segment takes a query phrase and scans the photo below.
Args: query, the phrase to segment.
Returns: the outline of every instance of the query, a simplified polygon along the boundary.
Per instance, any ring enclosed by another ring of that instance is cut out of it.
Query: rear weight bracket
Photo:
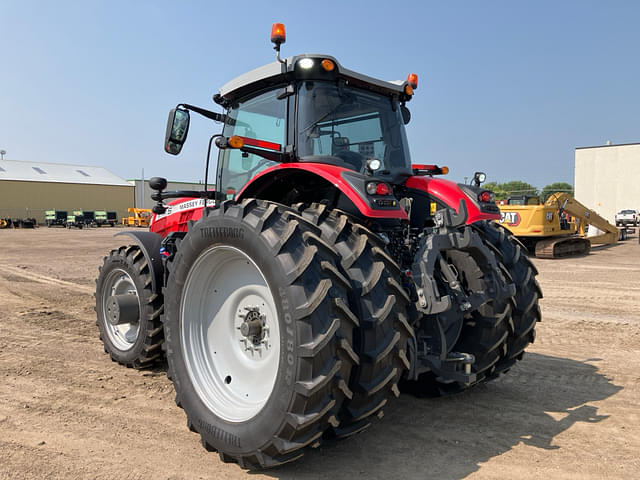
[[[451,352],[452,344],[459,334],[464,317],[491,300],[502,300],[515,295],[515,286],[506,282],[494,253],[484,242],[481,236],[470,226],[466,226],[467,212],[462,199],[457,213],[452,209],[439,210],[434,216],[435,226],[424,230],[412,268],[412,273],[418,298],[416,305],[418,312],[422,314],[422,335],[419,334],[415,352],[422,367],[434,371],[442,383],[455,382],[468,386],[476,381],[475,373],[470,372],[475,359],[472,355],[462,352]],[[483,291],[468,292],[460,280],[458,273],[448,260],[447,251],[460,251],[468,253],[482,272],[485,286]],[[412,374],[419,374],[422,369],[418,366]]]
[[[504,299],[515,294],[515,285],[506,284],[494,255],[484,243],[481,237],[469,226],[462,227],[468,218],[464,201],[460,200],[459,214],[451,209],[438,210],[434,217],[437,227],[425,229],[416,258],[412,266],[412,273],[416,285],[418,298],[417,309],[424,314],[438,314],[446,311],[453,306],[463,312],[474,310],[491,299]],[[473,258],[483,272],[487,286],[486,291],[466,295],[456,278],[456,276],[442,254],[448,250],[458,250],[468,252]],[[439,268],[452,289],[449,295],[441,295],[434,279],[436,264]]]

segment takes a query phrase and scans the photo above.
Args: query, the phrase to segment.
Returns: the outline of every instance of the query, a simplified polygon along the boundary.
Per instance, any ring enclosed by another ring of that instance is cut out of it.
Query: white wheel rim
[[[232,422],[242,422],[252,418],[260,412],[267,402],[273,390],[278,372],[280,347],[279,325],[276,306],[270,289],[262,272],[253,260],[240,250],[230,246],[214,246],[203,252],[194,263],[187,277],[181,304],[181,340],[187,372],[199,397],[209,410],[222,419]],[[263,325],[258,336],[245,336],[240,330],[243,323],[258,316]]]
[[[126,351],[132,348],[137,340],[139,332],[139,319],[135,322],[113,325],[107,320],[108,316],[108,301],[110,296],[128,294],[138,296],[137,290],[132,278],[125,270],[118,268],[111,271],[105,278],[102,301],[103,315],[105,330],[112,344],[119,350]]]

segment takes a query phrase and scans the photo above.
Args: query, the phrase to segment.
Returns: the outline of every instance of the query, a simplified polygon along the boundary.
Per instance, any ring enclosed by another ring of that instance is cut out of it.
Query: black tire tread
[[[337,414],[344,400],[352,395],[347,383],[352,366],[360,361],[351,345],[353,332],[358,320],[346,303],[348,280],[333,265],[339,262],[338,254],[320,237],[320,230],[289,209],[274,203],[248,198],[239,204],[229,201],[210,211],[203,219],[230,216],[241,220],[246,226],[265,239],[275,257],[286,255],[296,259],[295,266],[286,276],[290,284],[300,287],[317,284],[304,303],[293,310],[295,321],[310,324],[313,336],[300,344],[297,354],[301,361],[313,362],[310,377],[296,379],[293,388],[295,399],[290,403],[299,410],[286,412],[285,419],[269,442],[252,453],[240,455],[219,450],[207,439],[206,432],[200,430],[197,422],[188,420],[189,428],[201,435],[201,442],[207,450],[218,451],[222,462],[235,462],[245,469],[269,468],[293,461],[300,457],[307,446],[317,446],[326,429],[339,424]],[[176,388],[176,404],[182,406],[180,384],[176,380],[171,352],[168,351],[168,373]],[[177,253],[167,265],[169,276],[181,260],[180,247]],[[324,278],[318,279],[310,266],[320,263]],[[331,312],[331,318],[323,318],[319,310],[320,305]],[[166,329],[169,323],[165,313],[162,318]],[[182,241],[189,241],[188,234]],[[170,334],[179,336],[178,331]]]
[[[109,349],[104,337],[105,335],[100,327],[100,320],[96,319],[96,324],[99,328],[99,337],[105,347],[105,352],[110,355],[111,360],[129,368],[143,369],[151,367],[163,357],[162,346],[164,342],[164,335],[161,317],[164,307],[163,296],[152,291],[152,274],[145,258],[139,246],[135,245],[128,245],[112,250],[108,256],[104,257],[103,264],[99,269],[99,278],[108,263],[117,260],[123,261],[132,267],[133,271],[140,277],[144,286],[143,291],[137,293],[142,305],[141,316],[140,322],[146,321],[146,334],[144,342],[139,348],[136,358],[132,361],[121,361],[114,352]],[[95,293],[96,302],[95,311],[103,307],[99,304],[101,296]],[[95,283],[98,285],[98,278]]]
[[[497,373],[505,372],[523,357],[524,350],[535,340],[535,324],[541,320],[541,312],[538,302],[543,296],[540,286],[535,277],[539,272],[525,254],[526,250],[513,234],[500,225],[494,222],[480,222],[477,226],[477,230],[482,234],[486,241],[494,246],[498,254],[501,263],[508,272],[516,286],[515,301],[515,306],[512,317],[513,323],[513,329],[507,340],[507,351],[497,364]]]
[[[506,351],[506,342],[509,332],[510,318],[512,314],[512,302],[508,300],[504,301],[491,300],[474,311],[465,319],[465,323],[458,341],[454,347],[454,351],[460,351],[473,354],[476,358],[471,370],[476,374],[476,383],[483,381],[493,374],[498,363]],[[483,273],[470,255],[459,252],[451,252],[450,255],[459,257],[454,260],[454,265],[467,276],[467,281],[476,284],[476,289],[484,289],[478,286],[479,282],[483,283]]]
[[[409,297],[396,278],[400,276],[400,268],[384,250],[384,244],[379,237],[341,212],[332,210],[325,205],[316,203],[309,206],[301,204],[294,206],[304,217],[322,230],[322,238],[336,249],[341,256],[340,265],[350,281],[352,289],[349,299],[352,310],[358,313],[359,323],[354,342],[360,362],[353,371],[349,384],[354,396],[345,402],[339,415],[340,425],[333,430],[337,437],[346,437],[362,431],[368,427],[374,415],[382,415],[382,408],[387,404],[389,396],[399,396],[398,382],[404,370],[410,368],[407,356],[407,340],[414,334],[406,315]]]

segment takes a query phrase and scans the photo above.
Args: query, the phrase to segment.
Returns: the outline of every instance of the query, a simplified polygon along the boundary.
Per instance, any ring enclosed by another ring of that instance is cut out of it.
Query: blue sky
[[[208,136],[221,126],[194,115],[188,143],[179,157],[170,156],[162,151],[167,111],[181,101],[218,110],[210,96],[234,76],[274,60],[269,35],[272,22],[285,22],[288,36],[282,54],[325,53],[335,56],[345,67],[387,80],[404,79],[410,71],[419,74],[419,88],[409,105],[413,116],[408,131],[413,162],[449,165],[449,178],[460,181],[477,170],[487,171],[489,181],[523,180],[540,187],[555,181],[573,182],[573,154],[575,146],[640,142],[640,27],[640,1],[578,1],[358,2],[246,1],[242,2],[56,1],[0,0],[0,147],[7,151],[6,159],[101,165],[126,178],[160,175],[174,180],[195,181],[202,180]]]

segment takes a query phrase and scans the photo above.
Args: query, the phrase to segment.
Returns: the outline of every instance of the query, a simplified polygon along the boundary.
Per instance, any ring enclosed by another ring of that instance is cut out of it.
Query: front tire
[[[335,267],[339,255],[321,239],[319,230],[287,209],[275,204],[251,199],[239,204],[225,202],[194,224],[179,244],[176,255],[167,265],[169,277],[165,291],[166,304],[164,324],[169,375],[176,389],[176,401],[185,411],[189,428],[199,433],[205,449],[218,451],[223,461],[235,461],[245,468],[271,467],[299,458],[305,445],[317,445],[327,427],[339,425],[337,414],[345,398],[352,395],[347,385],[352,367],[359,360],[352,348],[354,317],[346,303],[348,281]]]
[[[138,246],[130,245],[114,250],[105,258],[96,281],[96,303],[97,325],[99,329],[99,337],[103,341],[105,352],[109,354],[112,360],[128,367],[143,368],[151,366],[162,354],[163,333],[160,318],[163,307],[162,295],[154,293],[151,288],[152,281],[150,269],[142,252]]]

